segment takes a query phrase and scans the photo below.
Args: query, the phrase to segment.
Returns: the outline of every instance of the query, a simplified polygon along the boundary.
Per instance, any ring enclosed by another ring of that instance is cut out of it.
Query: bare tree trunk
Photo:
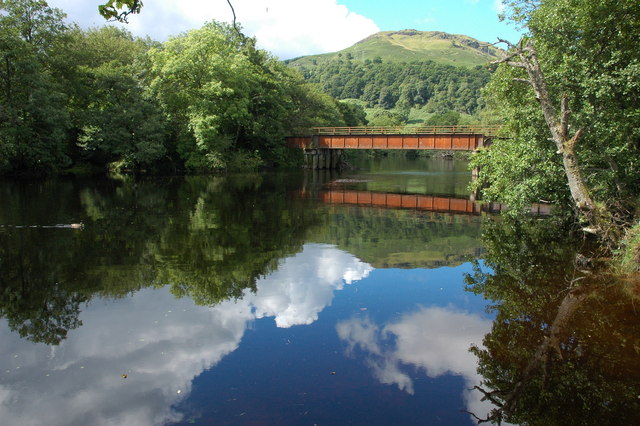
[[[540,67],[532,40],[528,40],[525,45],[516,46],[505,40],[499,41],[506,44],[514,51],[510,55],[496,63],[505,63],[513,67],[525,69],[529,79],[516,79],[516,81],[528,83],[533,88],[556,147],[557,153],[562,155],[564,169],[571,195],[581,217],[588,225],[584,230],[602,237],[605,234],[600,222],[596,204],[592,199],[585,181],[582,175],[575,152],[575,146],[582,134],[582,129],[577,130],[571,138],[568,133],[570,112],[569,107],[569,101],[566,95],[562,98],[560,117],[559,117],[549,94],[543,72]],[[517,57],[520,61],[512,61]]]

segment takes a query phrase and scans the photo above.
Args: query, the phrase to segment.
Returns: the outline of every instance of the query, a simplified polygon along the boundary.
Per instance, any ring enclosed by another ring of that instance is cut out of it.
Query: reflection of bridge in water
[[[400,209],[405,209],[444,213],[470,215],[480,215],[484,213],[499,213],[508,209],[505,205],[497,203],[481,203],[465,198],[410,194],[380,193],[367,191],[347,190],[327,190],[318,192],[317,198],[323,202],[331,204],[340,204]],[[534,215],[550,215],[552,206],[545,204],[533,204],[530,209],[530,213]]]

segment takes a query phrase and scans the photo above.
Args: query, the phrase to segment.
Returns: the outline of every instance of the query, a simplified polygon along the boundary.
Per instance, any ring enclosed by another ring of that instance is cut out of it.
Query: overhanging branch
[[[525,83],[531,85],[532,85],[531,81],[527,79],[521,78],[513,78],[512,80],[515,82]]]

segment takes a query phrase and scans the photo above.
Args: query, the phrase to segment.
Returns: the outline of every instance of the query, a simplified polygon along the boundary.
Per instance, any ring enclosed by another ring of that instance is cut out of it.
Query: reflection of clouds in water
[[[170,408],[190,392],[191,381],[237,348],[251,320],[273,315],[278,326],[284,327],[314,322],[320,311],[331,303],[334,290],[342,288],[343,283],[366,277],[372,268],[346,253],[328,245],[306,245],[302,253],[283,261],[278,271],[258,282],[256,295],[248,292],[244,300],[224,302],[211,308],[196,306],[188,299],[175,299],[167,290],[141,290],[131,297],[113,302],[93,301],[82,314],[83,326],[70,332],[67,340],[57,347],[38,345],[22,340],[9,330],[4,319],[0,321],[0,416],[4,424],[86,425],[159,424],[180,419],[180,415]]]
[[[384,384],[394,385],[410,394],[414,394],[413,380],[400,368],[404,363],[425,371],[428,376],[433,378],[446,374],[458,375],[464,377],[466,390],[481,382],[476,370],[477,360],[469,350],[471,344],[481,342],[484,335],[490,331],[491,322],[476,315],[457,312],[438,307],[422,308],[415,312],[403,315],[399,320],[382,328],[375,324],[367,317],[361,318],[355,317],[337,324],[338,335],[347,345],[347,352],[353,354],[359,351],[364,353],[366,364],[371,367],[374,377]],[[480,416],[491,410],[491,405],[481,401],[481,396],[478,392],[465,390],[463,395],[468,410]]]
[[[328,245],[310,244],[305,246],[304,251],[293,258],[286,259],[278,270],[258,283],[258,290],[255,295],[248,293],[243,300],[252,304],[255,308],[257,317],[274,316],[277,326],[286,328],[294,325],[309,324],[318,319],[318,313],[332,302],[334,290],[342,290],[344,282],[348,284],[366,277],[373,268],[369,265],[360,261],[353,256]]]
[[[83,315],[84,326],[70,333],[69,338],[53,350],[44,345],[34,345],[19,339],[4,328],[0,332],[0,338],[3,342],[0,359],[13,358],[13,366],[1,368],[12,372],[3,374],[3,381],[12,396],[0,406],[0,416],[6,424],[69,424],[73,425],[106,424],[155,424],[178,419],[178,415],[169,408],[190,390],[191,380],[205,369],[217,363],[221,358],[237,348],[251,314],[247,307],[226,302],[215,309],[197,308],[188,299],[176,300],[166,291],[142,290],[132,297],[108,305],[96,300]]]

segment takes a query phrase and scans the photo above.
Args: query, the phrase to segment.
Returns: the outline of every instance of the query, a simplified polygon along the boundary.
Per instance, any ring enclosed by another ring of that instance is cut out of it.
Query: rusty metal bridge
[[[305,150],[305,164],[314,169],[337,169],[343,149],[412,150],[474,151],[484,146],[488,146],[493,138],[497,136],[498,126],[481,126],[397,126],[393,127],[317,127],[310,129],[309,135],[286,137],[288,146]]]

